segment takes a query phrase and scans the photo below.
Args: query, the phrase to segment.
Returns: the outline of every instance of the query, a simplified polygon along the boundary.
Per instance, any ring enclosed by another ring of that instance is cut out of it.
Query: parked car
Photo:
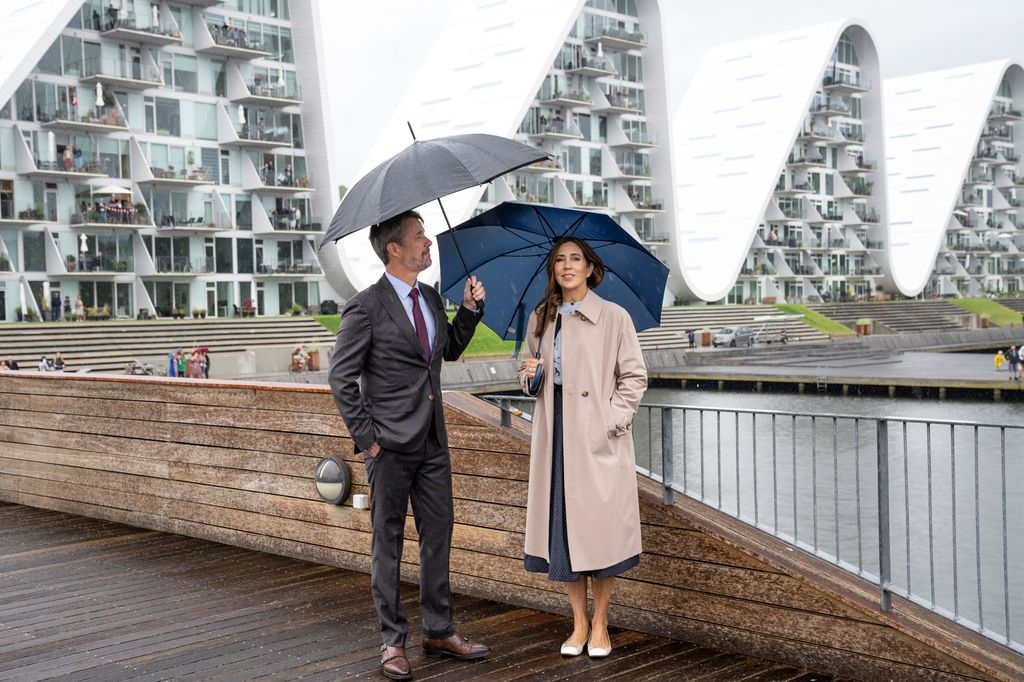
[[[741,345],[752,346],[754,336],[752,328],[745,326],[739,326],[737,327],[727,327],[721,329],[712,336],[712,344],[714,347],[725,346],[735,347]]]

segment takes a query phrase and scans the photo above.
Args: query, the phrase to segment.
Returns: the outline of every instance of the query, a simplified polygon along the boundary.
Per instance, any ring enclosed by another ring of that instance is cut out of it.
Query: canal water
[[[879,573],[878,417],[886,419],[887,434],[891,569],[893,589],[999,639],[1024,640],[1024,403],[949,401],[777,393],[754,393],[652,388],[645,395],[643,405],[678,405],[691,409],[671,411],[673,484],[691,496],[875,581]],[[662,475],[662,409],[644,406],[633,425],[638,466]]]

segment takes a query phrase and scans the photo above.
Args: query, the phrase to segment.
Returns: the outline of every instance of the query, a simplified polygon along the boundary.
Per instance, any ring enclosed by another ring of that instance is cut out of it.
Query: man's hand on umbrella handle
[[[475,311],[483,308],[483,302],[486,294],[483,284],[474,276],[467,277],[464,293],[463,306],[470,310]]]

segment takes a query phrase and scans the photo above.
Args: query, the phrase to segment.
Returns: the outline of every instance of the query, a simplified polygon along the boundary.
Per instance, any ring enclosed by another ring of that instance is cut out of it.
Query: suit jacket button
[[[585,390],[581,392],[581,396],[583,397],[587,397],[589,395],[588,391]]]
[[[428,396],[428,400],[434,400],[434,398],[433,394],[429,394]]]

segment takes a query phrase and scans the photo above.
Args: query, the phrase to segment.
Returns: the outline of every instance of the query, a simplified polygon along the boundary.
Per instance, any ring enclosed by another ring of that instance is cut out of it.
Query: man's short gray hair
[[[386,267],[388,263],[387,244],[392,243],[401,243],[404,237],[403,221],[407,218],[412,218],[422,221],[421,215],[416,210],[409,210],[371,226],[369,238],[372,248]]]

